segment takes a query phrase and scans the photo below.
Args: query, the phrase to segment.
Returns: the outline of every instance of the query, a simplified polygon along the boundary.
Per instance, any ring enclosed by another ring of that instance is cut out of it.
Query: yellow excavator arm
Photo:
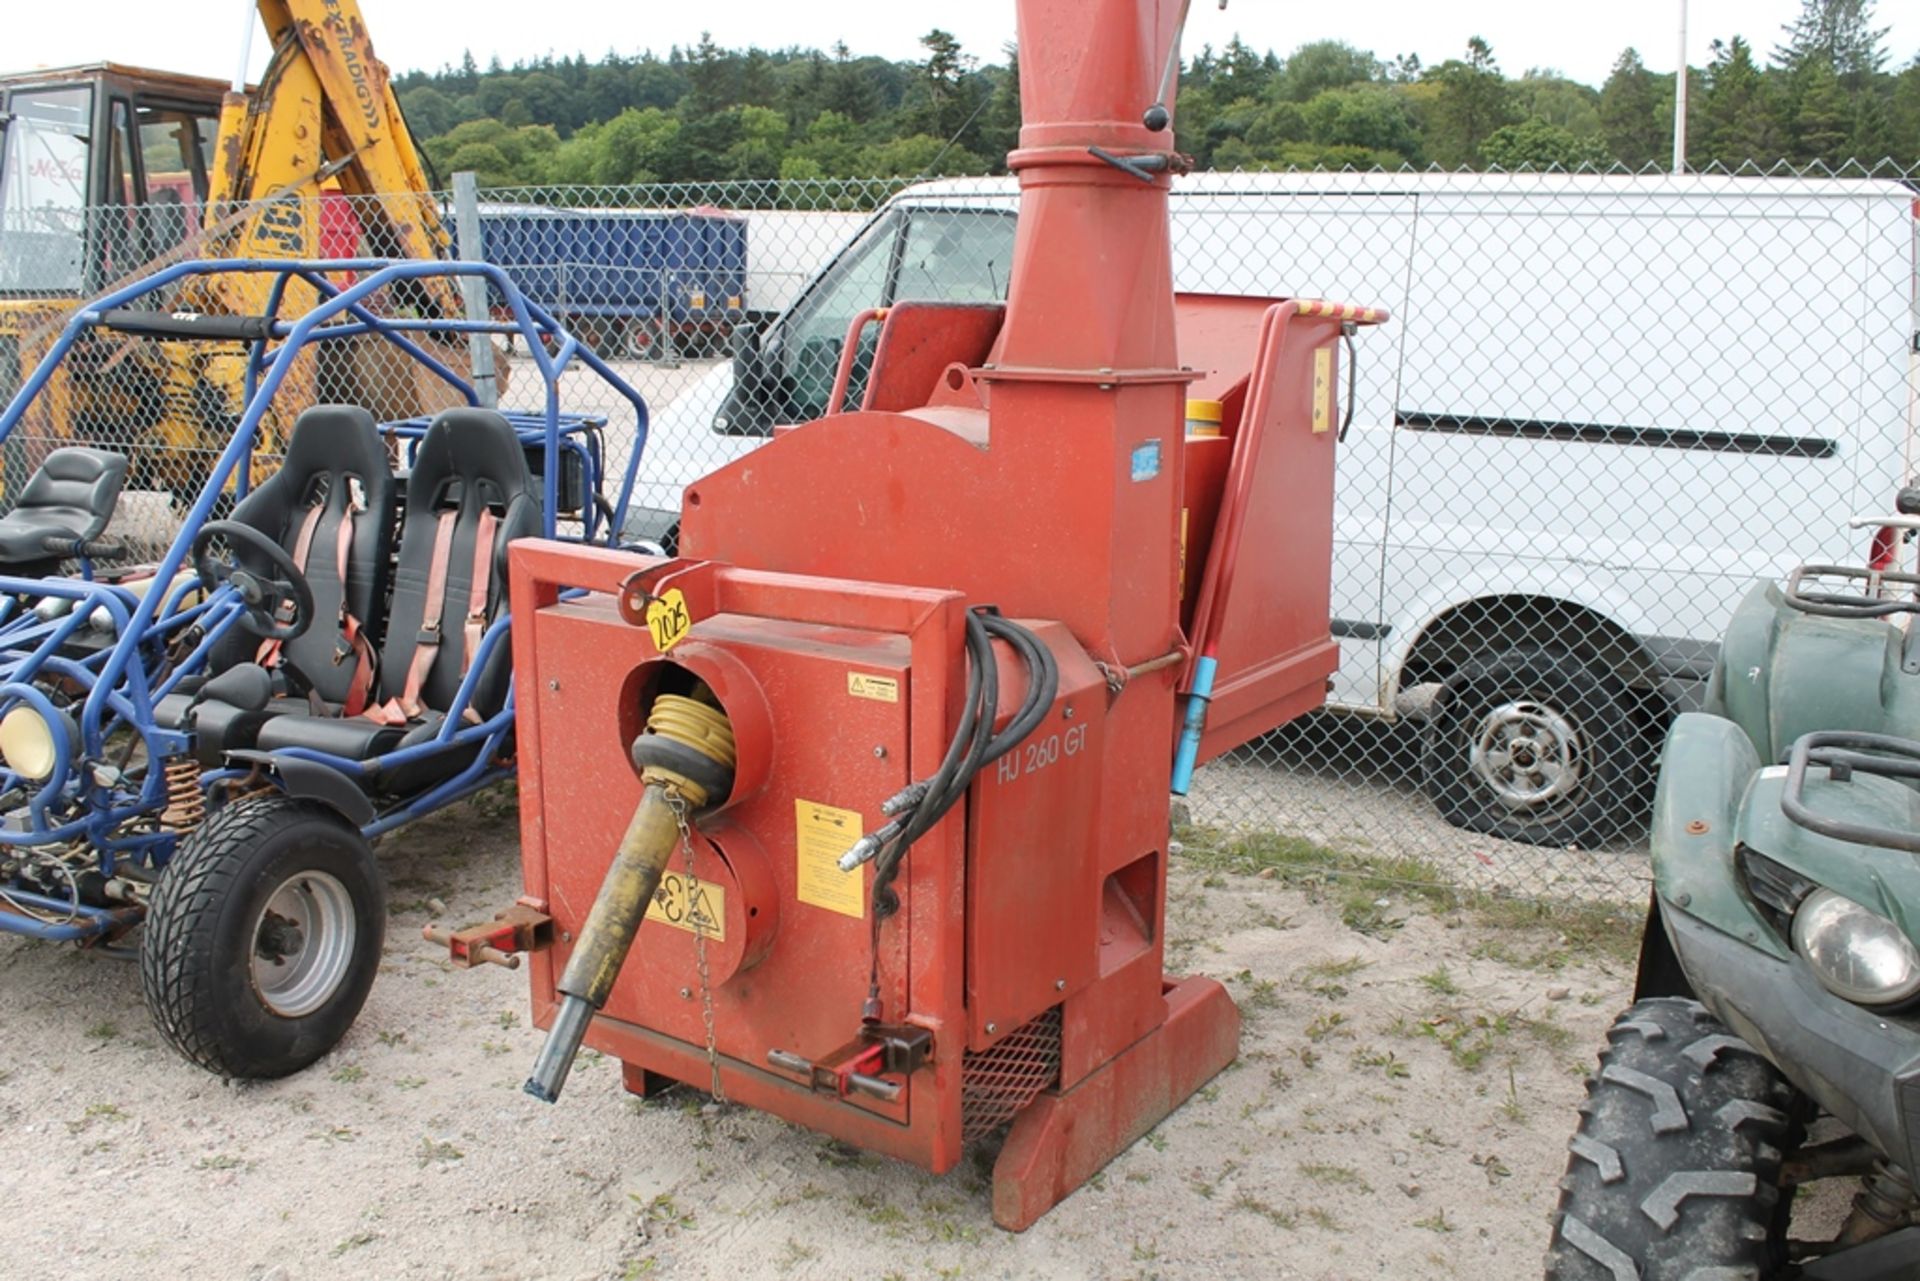
[[[185,259],[291,259],[323,257],[323,194],[350,196],[363,256],[431,259],[449,256],[452,241],[383,64],[375,56],[358,0],[256,0],[272,53],[266,72],[250,92],[242,75],[218,102],[218,125],[197,227],[152,257],[104,255],[88,269],[83,292],[97,295]],[[239,344],[126,342],[60,373],[26,434],[45,443],[84,438],[134,454],[137,484],[189,492],[242,410],[246,349]],[[310,350],[298,359],[266,425],[265,454],[277,429],[319,396],[356,400],[384,419],[428,412],[446,403],[447,388],[419,378],[409,362],[378,340],[330,344],[325,370]],[[75,297],[14,295],[0,301],[0,340],[17,343],[20,368],[30,368],[70,316]],[[261,275],[196,276],[170,305],[211,314],[259,315],[271,283]],[[215,108],[218,83],[104,64],[51,74],[81,84],[74,74],[120,77],[123,94],[143,95],[149,83],[162,100]],[[438,318],[460,316],[462,297],[449,280],[412,282],[371,303],[378,310]],[[317,301],[312,287],[293,281],[279,305],[281,316],[297,316]],[[127,143],[102,117],[97,127],[72,134],[84,148]],[[142,198],[117,182],[85,198],[108,208]],[[442,353],[455,361],[464,344],[443,343]],[[20,480],[6,465],[8,489]],[[107,171],[88,161],[80,172]]]
[[[448,257],[453,245],[384,65],[375,56],[357,0],[258,0],[258,10],[273,50],[267,69],[254,92],[237,85],[223,99],[198,257],[288,259],[322,257],[322,194],[331,190],[352,198],[365,256],[428,259]],[[199,344],[169,350],[163,392],[168,407],[161,429],[165,445],[202,449],[219,425],[207,421],[208,410],[238,416],[246,356],[239,346]],[[412,369],[381,342],[353,343],[325,376],[327,396],[362,402],[379,417],[403,417],[446,404],[444,389],[423,386]],[[208,277],[186,304],[209,313],[261,314],[271,278],[237,274]],[[410,283],[404,295],[381,299],[377,306],[440,318],[460,316],[462,299],[450,280],[439,278]],[[311,352],[298,361],[283,395],[292,410],[319,398],[323,376]],[[295,282],[282,301],[281,314],[298,314],[318,301],[311,288]]]
[[[275,258],[318,257],[320,195],[327,186],[353,197],[370,256],[438,259],[449,254],[452,242],[432,198],[426,170],[390,85],[388,70],[375,56],[357,0],[258,0],[258,10],[274,52],[257,91],[229,91],[222,104],[214,166],[209,174],[208,231],[231,219],[226,211],[242,205],[255,206],[221,249],[221,256]],[[459,296],[442,280],[428,302],[443,315],[458,315]]]

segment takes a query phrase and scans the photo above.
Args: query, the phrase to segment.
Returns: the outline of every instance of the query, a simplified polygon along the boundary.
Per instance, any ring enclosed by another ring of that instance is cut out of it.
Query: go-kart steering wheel
[[[191,551],[193,567],[203,586],[210,592],[224,584],[231,584],[246,608],[240,622],[247,631],[266,639],[289,640],[307,631],[316,609],[310,584],[285,548],[256,528],[230,519],[206,523],[194,540]],[[223,538],[230,552],[224,557],[214,554],[214,540]],[[269,567],[269,572],[243,564],[242,560]]]

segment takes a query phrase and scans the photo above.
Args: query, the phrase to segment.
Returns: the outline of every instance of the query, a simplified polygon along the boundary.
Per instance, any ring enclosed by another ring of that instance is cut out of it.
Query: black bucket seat
[[[282,467],[237,504],[230,519],[255,528],[289,552],[311,588],[315,613],[304,632],[287,640],[267,642],[235,625],[210,654],[208,682],[163,698],[155,713],[161,724],[194,730],[198,757],[215,764],[226,750],[249,747],[264,721],[310,707],[310,697],[338,708],[371,700],[385,615],[398,489],[373,417],[357,405],[318,405],[305,410],[295,423]]]
[[[261,726],[256,745],[263,753],[300,746],[359,761],[432,738],[443,724],[469,666],[470,650],[507,605],[506,550],[512,540],[541,533],[540,507],[521,442],[510,423],[494,410],[467,408],[441,412],[425,434],[406,482],[405,512],[379,668],[378,701],[367,715],[313,714],[274,717]],[[509,647],[501,642],[477,677],[466,719],[479,722],[503,708],[512,671]],[[379,791],[405,793],[459,770],[472,756],[462,751],[426,759],[372,781]]]

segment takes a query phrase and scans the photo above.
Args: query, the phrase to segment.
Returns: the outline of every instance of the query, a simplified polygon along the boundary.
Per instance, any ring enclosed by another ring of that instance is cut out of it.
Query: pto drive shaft
[[[731,786],[734,751],[731,729],[723,712],[701,697],[703,688],[693,699],[664,694],[654,701],[646,732],[633,742],[632,755],[642,769],[644,790],[557,987],[562,1002],[524,1090],[549,1104],[558,1098],[594,1014],[606,1005],[669,860],[680,843],[684,812],[724,800]]]

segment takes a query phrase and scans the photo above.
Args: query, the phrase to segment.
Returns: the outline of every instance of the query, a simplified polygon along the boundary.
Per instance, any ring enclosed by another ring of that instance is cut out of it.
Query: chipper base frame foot
[[[1240,1016],[1225,988],[1212,979],[1190,978],[1174,983],[1166,992],[1167,1016],[1164,1024],[1067,1091],[1043,1093],[1017,1117],[995,1164],[993,1184],[993,1215],[998,1226],[1016,1232],[1027,1228],[1178,1107],[1237,1056]]]

